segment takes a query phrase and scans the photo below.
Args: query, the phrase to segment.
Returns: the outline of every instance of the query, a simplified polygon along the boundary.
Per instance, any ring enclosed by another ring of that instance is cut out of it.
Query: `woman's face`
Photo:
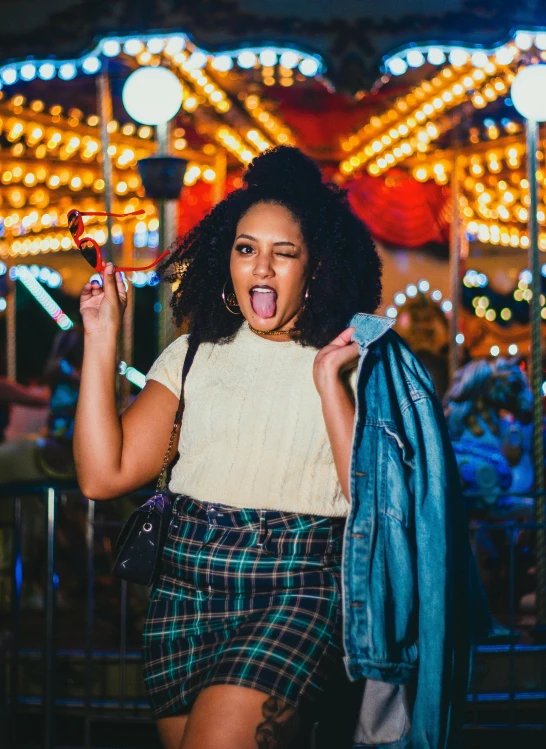
[[[258,330],[266,331],[292,328],[301,309],[306,286],[306,273],[308,261],[308,251],[302,235],[300,225],[285,207],[277,204],[263,202],[253,205],[241,218],[236,229],[235,239],[230,256],[230,271],[234,289],[241,312],[251,325]],[[274,292],[254,291],[251,295],[251,291],[255,286],[270,287]],[[272,337],[271,340],[291,340],[290,335]]]

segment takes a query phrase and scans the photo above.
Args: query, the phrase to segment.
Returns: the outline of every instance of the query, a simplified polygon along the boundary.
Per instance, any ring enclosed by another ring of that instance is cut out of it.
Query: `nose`
[[[261,255],[256,258],[254,266],[253,272],[255,276],[260,277],[270,276],[273,270],[271,260],[267,255]]]

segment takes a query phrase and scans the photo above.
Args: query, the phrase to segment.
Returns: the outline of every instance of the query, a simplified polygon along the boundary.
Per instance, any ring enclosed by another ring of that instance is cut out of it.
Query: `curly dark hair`
[[[244,176],[244,187],[233,191],[178,241],[174,251],[157,272],[161,280],[171,283],[179,282],[170,302],[177,326],[184,320],[189,322],[190,341],[228,343],[243,323],[245,317],[231,314],[226,308],[221,296],[223,287],[230,274],[230,255],[239,219],[256,203],[269,202],[285,206],[298,221],[308,249],[309,259],[307,274],[309,297],[295,323],[294,334],[299,344],[323,348],[345,328],[355,312],[375,312],[381,301],[381,281],[382,263],[367,228],[351,209],[345,190],[334,184],[323,182],[321,173],[315,162],[295,147],[279,146],[261,154],[252,161]],[[233,288],[227,283],[226,294]]]

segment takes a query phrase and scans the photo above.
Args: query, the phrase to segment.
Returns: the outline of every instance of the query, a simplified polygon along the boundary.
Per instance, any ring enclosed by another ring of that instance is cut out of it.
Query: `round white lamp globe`
[[[516,109],[524,118],[538,122],[542,122],[546,121],[546,65],[542,64],[534,64],[523,68],[518,72],[512,83],[511,90],[511,99]]]
[[[165,123],[172,119],[179,111],[182,101],[182,85],[174,73],[163,67],[150,67],[146,66],[135,71],[126,79],[122,92],[122,99],[124,107],[132,119],[142,124],[149,125],[156,125]]]

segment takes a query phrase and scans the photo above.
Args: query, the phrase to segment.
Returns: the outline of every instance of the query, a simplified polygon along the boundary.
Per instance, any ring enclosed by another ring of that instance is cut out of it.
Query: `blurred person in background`
[[[21,481],[38,481],[50,478],[67,479],[76,476],[72,454],[72,442],[76,404],[78,398],[83,352],[83,332],[81,326],[75,326],[69,330],[59,332],[54,341],[44,372],[44,379],[49,388],[47,400],[42,392],[39,399],[35,401],[36,405],[48,405],[47,423],[43,434],[38,436],[32,435],[16,439],[4,441],[0,446],[0,482],[4,484]],[[2,388],[5,384],[5,392],[15,394],[22,386],[18,386],[14,383],[0,383],[0,405],[2,401]],[[19,397],[23,398],[23,388]]]

